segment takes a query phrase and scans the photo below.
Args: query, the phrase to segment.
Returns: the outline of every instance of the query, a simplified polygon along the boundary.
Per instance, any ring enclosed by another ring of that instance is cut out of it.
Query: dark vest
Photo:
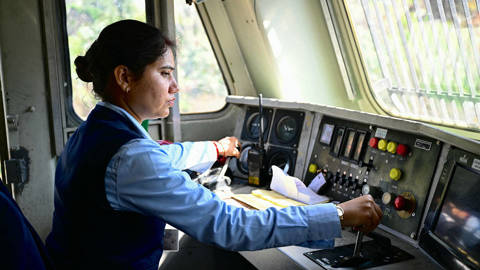
[[[54,203],[55,207],[52,231],[46,241],[47,248],[59,269],[157,269],[163,249],[163,237],[165,222],[158,218],[125,211],[113,211],[107,200],[105,190],[105,174],[107,166],[113,156],[121,146],[133,139],[142,137],[141,132],[136,129],[135,125],[124,116],[102,106],[97,105],[88,118],[77,130],[68,141],[56,167]]]
[[[29,269],[43,270],[54,269],[53,264],[50,259],[40,238],[34,229],[23,214],[18,206],[2,183],[0,178],[0,268],[12,270],[31,270]]]

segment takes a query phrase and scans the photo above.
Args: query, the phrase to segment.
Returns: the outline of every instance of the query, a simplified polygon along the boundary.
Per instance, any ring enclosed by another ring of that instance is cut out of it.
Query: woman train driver
[[[211,244],[230,250],[254,250],[281,246],[302,244],[312,247],[333,247],[335,237],[341,237],[341,226],[356,226],[367,232],[373,230],[379,223],[382,213],[370,196],[364,196],[339,204],[344,213],[341,218],[335,205],[327,204],[260,211],[248,210],[228,205],[208,190],[192,181],[183,169],[202,171],[210,167],[219,156],[238,156],[237,138],[227,137],[215,142],[187,142],[159,146],[141,126],[142,120],[166,117],[175,101],[174,95],[179,89],[173,75],[175,65],[173,53],[174,43],[163,36],[158,29],[137,21],[125,20],[111,24],[103,30],[84,56],[77,57],[75,63],[78,76],[84,81],[93,83],[93,90],[102,99],[91,112],[86,120],[70,138],[58,162],[55,177],[55,207],[52,232],[48,236],[46,244],[58,268],[63,269],[157,269],[162,252],[164,226],[168,223],[202,242]]]

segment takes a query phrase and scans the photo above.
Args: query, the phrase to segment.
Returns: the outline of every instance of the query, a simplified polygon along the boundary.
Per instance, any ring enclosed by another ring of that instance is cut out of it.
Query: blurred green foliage
[[[228,93],[206,34],[194,6],[187,6],[184,1],[175,0],[175,16],[177,31],[177,73],[180,89],[180,113],[191,113],[217,111],[225,105],[225,97]],[[86,119],[88,114],[98,101],[91,88],[92,84],[81,81],[78,77],[75,70],[74,61],[77,56],[85,54],[89,47],[98,36],[102,29],[113,22],[124,19],[133,19],[146,22],[145,2],[140,0],[66,0],[67,27],[73,95],[72,99],[74,110],[82,119]]]
[[[79,79],[75,70],[74,61],[77,56],[85,54],[89,47],[98,36],[102,29],[113,22],[123,19],[133,19],[145,22],[146,18],[144,1],[132,0],[66,0],[67,27],[69,51],[70,51],[70,63],[72,83],[72,101],[75,112],[84,120],[90,111],[95,105],[97,101],[91,88],[91,83],[87,84]]]
[[[186,5],[184,1],[175,1],[175,15],[177,46],[177,71],[178,81],[180,88],[180,113],[187,113],[210,112],[219,110],[225,106],[225,98],[228,92],[217,62],[206,33],[194,5],[190,6]]]

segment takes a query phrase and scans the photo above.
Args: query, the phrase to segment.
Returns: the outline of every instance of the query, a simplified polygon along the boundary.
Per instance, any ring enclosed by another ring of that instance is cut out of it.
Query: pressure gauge
[[[253,113],[249,118],[247,122],[247,133],[249,138],[253,139],[257,139],[259,138],[260,130],[260,114],[258,113]],[[263,128],[264,137],[269,123],[268,122],[268,118],[264,116],[263,119],[263,124],[264,130]]]
[[[294,139],[297,133],[298,126],[297,123],[296,119],[291,116],[287,115],[280,119],[277,125],[276,129],[276,133],[279,140],[283,142],[289,142]]]

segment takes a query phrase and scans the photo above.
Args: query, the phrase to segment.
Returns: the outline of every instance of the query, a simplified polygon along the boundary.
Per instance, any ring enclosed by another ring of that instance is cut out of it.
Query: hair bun
[[[82,81],[87,82],[93,82],[93,78],[92,74],[89,69],[89,64],[85,56],[79,56],[75,59],[74,63],[76,67],[76,72],[78,76]]]

